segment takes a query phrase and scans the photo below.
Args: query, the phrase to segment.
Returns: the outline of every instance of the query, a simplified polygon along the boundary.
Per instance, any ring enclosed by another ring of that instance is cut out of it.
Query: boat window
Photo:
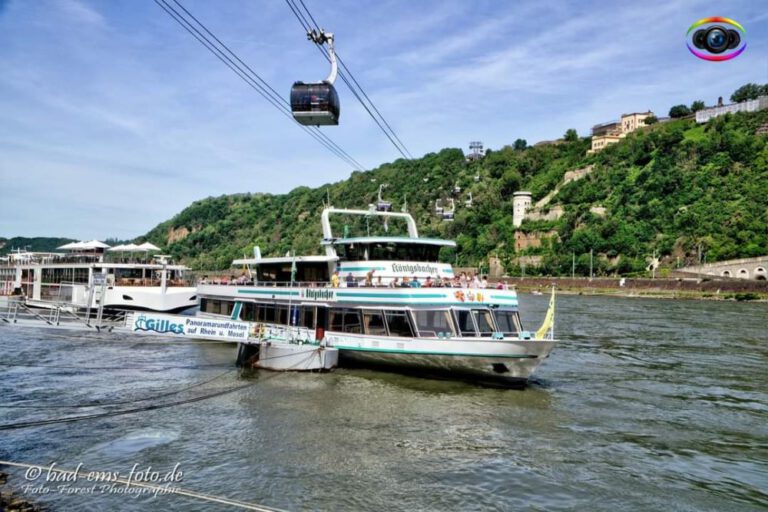
[[[520,323],[518,313],[515,311],[495,310],[494,315],[499,331],[507,335],[516,336],[520,330]]]
[[[314,328],[314,307],[310,306],[291,306],[290,323],[291,326],[298,326],[310,328]]]
[[[282,282],[287,283],[291,281],[291,276],[292,262],[284,262],[282,263],[265,263],[259,264],[256,273],[256,279],[260,282]],[[296,262],[296,268],[295,281],[304,282],[327,282],[330,278],[328,266],[327,262]]]
[[[472,312],[478,328],[480,335],[486,337],[490,337],[495,330],[493,324],[490,311],[488,310],[473,310]]]
[[[70,283],[87,284],[89,279],[88,272],[89,272],[88,268],[42,268],[42,277],[41,282],[50,284],[63,283]],[[22,279],[26,280],[27,278],[32,279],[32,275],[26,276],[26,269],[22,273]]]
[[[427,244],[409,243],[383,242],[373,242],[375,243],[339,244],[335,247],[342,260],[356,261],[369,260],[439,262],[439,254],[441,246]]]
[[[362,327],[360,317],[360,311],[350,309],[345,311],[344,318],[344,327],[343,332],[352,333],[362,333]]]
[[[390,336],[409,337],[414,337],[414,333],[408,315],[403,311],[386,311],[385,314],[387,324]]]
[[[220,309],[220,305],[218,300],[206,299],[201,299],[200,309],[205,312],[210,313],[218,313]]]
[[[223,315],[230,316],[232,312],[234,307],[234,303],[229,301],[211,301],[214,305],[211,312],[214,313]]]
[[[274,323],[276,319],[276,309],[274,305],[260,304],[258,310],[257,318],[259,322],[263,322]]]
[[[282,325],[288,325],[288,310],[287,306],[277,306],[276,311],[276,323]]]
[[[449,310],[414,310],[413,313],[415,320],[416,326],[419,336],[426,337],[438,337],[438,333],[449,333],[451,336],[455,334],[451,320]]]
[[[243,302],[242,306],[240,319],[244,321],[256,321],[256,311],[257,305],[254,303]]]
[[[477,336],[476,328],[470,311],[465,309],[464,311],[460,309],[455,311],[455,315],[458,327],[460,332],[462,336],[467,336],[472,337]]]
[[[330,324],[330,330],[339,332],[354,333],[362,333],[362,328],[360,314],[359,310],[351,309],[333,308],[330,312],[331,319]]]
[[[329,327],[331,331],[342,332],[343,330],[343,323],[344,309],[338,309],[334,308],[330,310],[330,318]]]
[[[383,315],[380,311],[364,310],[363,313],[363,321],[365,330],[365,334],[374,335],[381,335],[386,336],[386,329]]]
[[[301,326],[311,329],[315,329],[315,307],[311,306],[306,306],[302,308]]]

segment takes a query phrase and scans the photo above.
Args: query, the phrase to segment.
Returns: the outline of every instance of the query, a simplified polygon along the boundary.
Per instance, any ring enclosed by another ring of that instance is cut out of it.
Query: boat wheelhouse
[[[234,265],[245,266],[247,273],[229,285],[199,284],[200,315],[252,322],[254,335],[266,341],[297,341],[313,344],[324,344],[339,349],[340,363],[393,368],[397,370],[511,384],[524,383],[555,346],[551,326],[546,325],[535,334],[524,330],[519,316],[517,295],[514,290],[453,287],[453,268],[438,259],[440,248],[455,247],[454,242],[420,237],[410,214],[365,210],[346,210],[327,208],[322,215],[324,255],[269,258],[262,258],[256,249],[254,258],[235,260]],[[361,215],[371,218],[401,218],[407,222],[408,236],[335,237],[331,231],[330,214]]]
[[[197,306],[196,288],[190,285],[186,277],[187,267],[170,263],[167,255],[136,257],[106,253],[105,247],[79,245],[65,249],[67,253],[13,252],[0,265],[0,291],[6,295],[14,294],[23,296],[29,306],[46,308],[68,306],[78,309],[95,308],[122,309],[149,310],[163,312],[177,312]]]

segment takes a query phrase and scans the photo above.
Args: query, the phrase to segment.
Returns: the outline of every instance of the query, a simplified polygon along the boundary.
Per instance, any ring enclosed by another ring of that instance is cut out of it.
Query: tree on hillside
[[[702,110],[706,107],[704,101],[700,100],[697,100],[692,103],[690,108],[691,112],[696,112]]]
[[[691,110],[684,104],[672,106],[669,112],[669,116],[672,118],[679,118],[684,117],[691,114]]]
[[[749,100],[754,99],[761,95],[768,94],[768,84],[762,85],[753,83],[749,83],[740,87],[731,95],[730,100],[733,102],[737,103]]]
[[[519,151],[525,150],[527,147],[527,141],[524,139],[519,138],[514,141],[513,145],[513,149]]]
[[[654,124],[658,122],[658,118],[654,115],[650,115],[644,119],[644,124],[649,125],[650,125]]]
[[[564,139],[569,142],[574,142],[578,140],[578,134],[576,130],[572,128],[566,131],[564,135]]]

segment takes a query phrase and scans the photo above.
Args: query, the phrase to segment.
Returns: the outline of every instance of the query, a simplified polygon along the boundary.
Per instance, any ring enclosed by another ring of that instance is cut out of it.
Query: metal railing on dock
[[[43,324],[51,326],[74,325],[81,325],[99,330],[125,326],[132,313],[124,311],[116,311],[94,316],[90,310],[80,311],[69,303],[40,301],[40,307],[33,307],[27,304],[23,297],[8,297],[6,301],[0,302],[0,322],[8,324]]]

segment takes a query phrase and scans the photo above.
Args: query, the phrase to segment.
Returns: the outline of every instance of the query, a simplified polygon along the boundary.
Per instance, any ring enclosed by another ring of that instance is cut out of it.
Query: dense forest
[[[522,139],[498,150],[488,150],[483,158],[468,160],[460,149],[446,149],[412,160],[401,159],[366,172],[355,172],[346,180],[317,188],[299,187],[284,195],[245,193],[199,200],[140,239],[166,247],[169,253],[197,269],[222,269],[258,245],[264,255],[319,253],[320,213],[328,200],[334,207],[365,208],[376,202],[379,185],[397,212],[405,204],[419,225],[421,235],[456,239],[459,249],[445,252],[442,258],[460,266],[487,265],[489,257],[497,257],[512,276],[521,271],[519,256],[537,256],[522,261],[536,261],[525,272],[552,275],[569,275],[575,258],[577,275],[589,273],[590,250],[593,254],[595,274],[643,274],[653,254],[660,258],[662,269],[686,264],[768,254],[768,138],[755,132],[768,122],[768,111],[722,116],[700,126],[690,119],[677,119],[644,127],[598,153],[587,155],[591,139],[578,137],[571,129],[563,139],[530,147]],[[560,219],[524,221],[522,232],[543,234],[541,246],[515,251],[511,195],[518,190],[530,190],[534,203],[558,186],[558,192],[544,209],[563,208]],[[344,220],[353,234],[383,234],[384,225]],[[455,221],[445,222],[435,214],[435,201],[449,210],[452,198],[455,204]],[[580,180],[562,184],[566,172],[591,166],[593,171]],[[395,224],[389,226],[389,234],[401,232],[405,227]]]

